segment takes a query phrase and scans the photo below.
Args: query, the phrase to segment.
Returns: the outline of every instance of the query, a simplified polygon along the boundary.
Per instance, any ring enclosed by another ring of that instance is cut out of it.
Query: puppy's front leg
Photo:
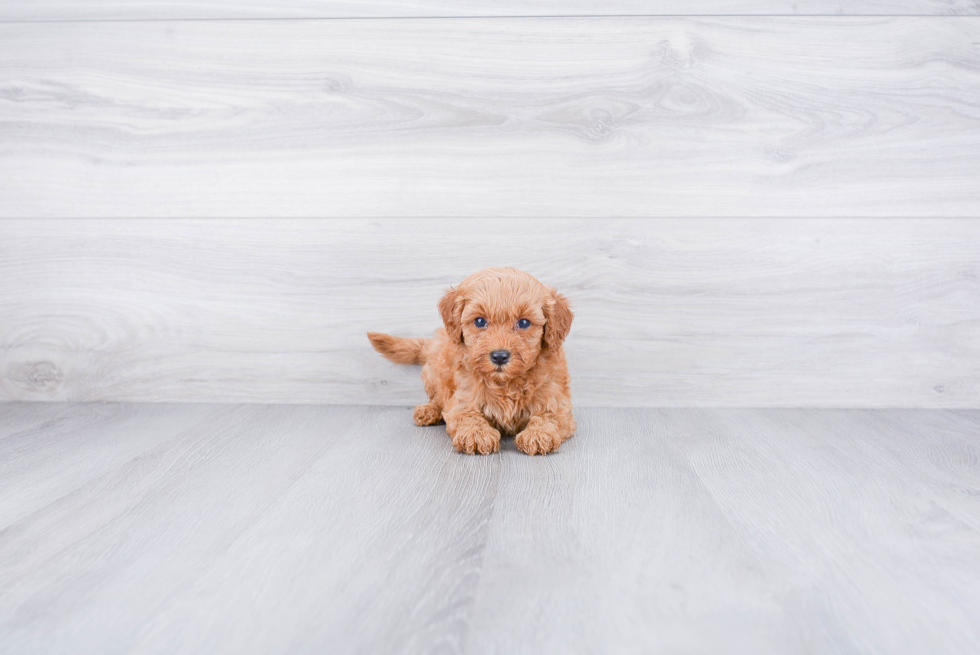
[[[516,435],[515,443],[518,449],[529,455],[547,454],[557,450],[562,443],[571,436],[576,426],[570,415],[566,416],[551,412],[547,412],[539,415],[532,416],[523,431]]]
[[[451,411],[444,415],[447,427],[447,432],[452,439],[454,447],[461,453],[487,455],[498,451],[500,442],[500,432],[492,427],[480,412],[472,410]]]

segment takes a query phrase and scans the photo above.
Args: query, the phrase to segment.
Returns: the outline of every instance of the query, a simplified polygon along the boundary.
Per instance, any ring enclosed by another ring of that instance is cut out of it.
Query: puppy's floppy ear
[[[463,300],[459,293],[458,288],[452,286],[440,300],[438,307],[444,323],[446,331],[450,339],[461,343],[463,339],[462,333],[461,318],[463,304]]]
[[[544,345],[550,349],[558,349],[569,333],[573,317],[568,301],[564,296],[553,289],[550,289],[551,297],[545,302],[544,309],[546,320],[543,337]]]

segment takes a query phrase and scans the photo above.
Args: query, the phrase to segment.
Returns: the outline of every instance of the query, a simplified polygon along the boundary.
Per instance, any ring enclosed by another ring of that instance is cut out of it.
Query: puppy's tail
[[[403,338],[375,332],[368,332],[367,334],[374,348],[392,362],[403,364],[426,364],[426,346],[431,339],[423,338]]]

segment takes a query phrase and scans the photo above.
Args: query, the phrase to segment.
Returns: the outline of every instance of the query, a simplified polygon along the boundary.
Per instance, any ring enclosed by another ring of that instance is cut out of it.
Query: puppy
[[[566,362],[562,345],[574,318],[566,298],[521,270],[509,268],[487,268],[470,276],[457,286],[448,290],[438,305],[445,327],[437,330],[433,339],[396,337],[371,331],[367,334],[374,348],[391,361],[404,364],[422,364],[422,378],[430,401],[415,408],[414,421],[421,426],[445,423],[455,448],[462,453],[486,455],[498,451],[501,435],[514,436],[517,448],[530,455],[551,453],[575,432]]]

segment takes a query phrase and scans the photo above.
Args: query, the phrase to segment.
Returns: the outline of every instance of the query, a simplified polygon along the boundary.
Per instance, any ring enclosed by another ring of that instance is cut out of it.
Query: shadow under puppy
[[[438,305],[445,326],[432,339],[396,337],[371,331],[367,335],[376,350],[395,363],[423,365],[422,378],[430,401],[415,408],[414,419],[418,426],[445,423],[456,450],[469,454],[489,454],[498,451],[501,435],[514,436],[517,448],[530,455],[551,453],[575,432],[566,362],[562,345],[574,318],[566,298],[523,271],[510,267],[485,269],[472,275],[446,293]]]

